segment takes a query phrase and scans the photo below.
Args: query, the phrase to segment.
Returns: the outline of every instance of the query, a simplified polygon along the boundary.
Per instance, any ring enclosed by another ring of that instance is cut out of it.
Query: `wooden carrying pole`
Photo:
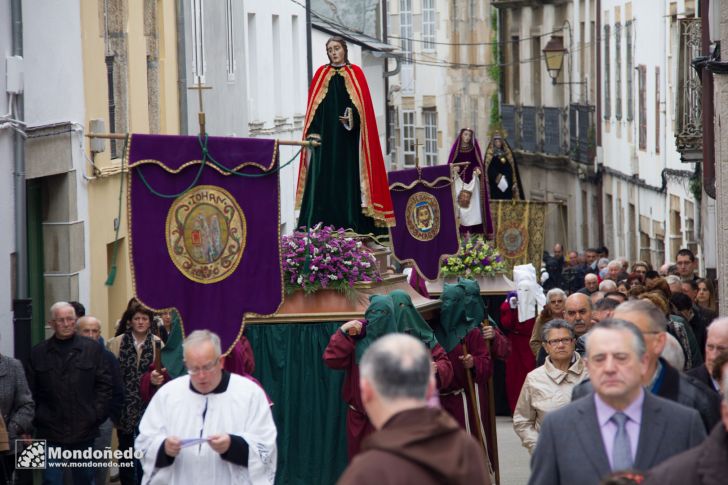
[[[472,373],[466,367],[465,371],[467,380],[468,392],[470,399],[470,403],[473,410],[473,414],[475,418],[475,435],[483,450],[487,465],[489,470],[491,469],[491,464],[489,456],[486,437],[480,432],[484,430],[481,419],[480,412],[481,412],[475,393],[475,387],[473,381]],[[469,355],[466,343],[462,341],[463,356]]]
[[[295,146],[312,147],[316,147],[320,146],[320,142],[314,141],[290,140],[278,140],[278,145]],[[116,133],[88,133],[85,137],[92,138],[97,138],[119,140],[123,140],[127,138],[128,134]]]
[[[491,432],[493,436],[493,447],[494,461],[496,480],[496,484],[500,484],[500,474],[499,459],[497,437],[497,431],[495,415],[494,387],[493,378],[493,372],[492,370],[488,379],[487,389],[488,401],[488,412]],[[491,360],[493,363],[492,340],[488,340],[488,349]]]

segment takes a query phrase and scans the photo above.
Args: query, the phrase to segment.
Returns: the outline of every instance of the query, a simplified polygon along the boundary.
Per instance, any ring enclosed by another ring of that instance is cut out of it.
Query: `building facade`
[[[81,2],[80,8],[83,72],[84,97],[83,126],[87,132],[178,134],[180,130],[177,53],[177,12],[174,3],[149,0],[138,2],[111,0],[104,2]],[[124,143],[120,140],[86,139],[83,147],[81,183],[76,191],[88,198],[88,235],[86,241],[88,254],[89,290],[77,298],[86,306],[88,312],[101,320],[104,333],[113,335],[115,322],[120,319],[133,292],[128,253],[127,214],[126,168],[122,177]],[[113,266],[116,266],[114,282],[107,280]]]
[[[413,168],[417,157],[422,166],[446,164],[450,149],[461,128],[472,128],[484,151],[490,135],[491,111],[494,101],[497,107],[497,82],[493,75],[496,55],[493,45],[496,41],[492,28],[494,11],[489,3],[472,0],[389,0],[387,6],[388,42],[399,47],[399,72],[390,78],[387,96],[389,107],[386,146],[392,169]]]
[[[685,38],[689,23],[695,21],[696,12],[693,2],[646,2],[601,0],[602,97],[601,116],[602,148],[599,152],[599,162],[602,166],[605,244],[617,255],[646,261],[657,267],[667,262],[675,262],[678,249],[687,247],[700,257],[702,253],[697,227],[700,211],[699,203],[691,190],[691,180],[695,173],[695,164],[687,160],[683,162],[676,146],[676,134],[680,132],[682,108],[679,104],[681,86],[693,75],[682,60],[681,43]]]
[[[565,248],[580,250],[601,244],[604,236],[596,223],[601,217],[601,199],[597,163],[598,141],[596,119],[597,91],[597,0],[531,2],[527,1],[494,0],[490,3],[499,11],[498,29],[502,70],[500,85],[502,128],[519,164],[526,199],[548,202],[545,242],[545,249],[549,250],[556,243],[564,244]],[[544,51],[548,48],[560,52],[563,57],[560,70],[548,71]]]

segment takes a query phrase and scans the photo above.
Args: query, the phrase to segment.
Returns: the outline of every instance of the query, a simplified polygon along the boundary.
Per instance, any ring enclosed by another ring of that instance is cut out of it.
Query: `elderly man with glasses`
[[[165,385],[154,395],[139,425],[139,434],[134,447],[144,454],[141,458],[146,483],[238,483],[271,484],[275,481],[277,451],[276,444],[277,433],[265,392],[251,380],[224,370],[222,366],[220,340],[217,335],[206,330],[191,332],[184,342],[184,360],[188,375],[179,377]]]

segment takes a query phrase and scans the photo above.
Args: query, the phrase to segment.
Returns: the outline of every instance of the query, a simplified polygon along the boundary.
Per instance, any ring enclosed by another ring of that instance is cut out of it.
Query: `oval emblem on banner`
[[[247,231],[244,213],[230,193],[220,187],[204,185],[195,187],[174,201],[169,210],[166,222],[166,237],[168,252],[175,265],[187,278],[198,283],[209,284],[223,280],[236,270],[245,249]]]
[[[432,194],[425,192],[418,192],[409,197],[406,207],[406,219],[408,231],[413,238],[422,241],[429,241],[433,239],[438,235],[440,228],[440,210],[438,201]]]
[[[512,259],[521,256],[526,250],[528,246],[528,236],[526,228],[515,223],[508,226],[510,227],[505,227],[501,234],[502,247],[504,251],[504,256]]]

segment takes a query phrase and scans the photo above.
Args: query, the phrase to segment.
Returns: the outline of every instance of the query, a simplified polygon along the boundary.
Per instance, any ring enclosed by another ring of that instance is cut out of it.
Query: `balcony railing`
[[[501,122],[508,141],[512,148],[529,153],[568,157],[577,162],[589,164],[593,162],[595,149],[595,124],[594,116],[595,110],[593,105],[572,104],[567,108],[535,106],[525,106],[501,105]]]
[[[701,55],[701,18],[688,18],[679,21],[680,33],[677,103],[678,113],[675,140],[677,150],[681,153],[681,157],[684,162],[693,162],[702,160],[702,88],[701,81],[692,65],[692,61]]]

